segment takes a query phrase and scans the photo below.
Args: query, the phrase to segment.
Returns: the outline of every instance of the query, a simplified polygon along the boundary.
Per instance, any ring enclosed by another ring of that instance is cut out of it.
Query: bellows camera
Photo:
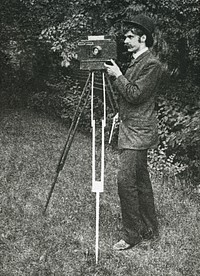
[[[101,70],[105,69],[104,64],[106,62],[110,59],[116,59],[117,55],[117,50],[116,43],[113,37],[111,36],[106,36],[102,35],[100,36],[89,36],[85,39],[81,40],[78,44],[78,58],[80,61],[80,69],[83,70]]]

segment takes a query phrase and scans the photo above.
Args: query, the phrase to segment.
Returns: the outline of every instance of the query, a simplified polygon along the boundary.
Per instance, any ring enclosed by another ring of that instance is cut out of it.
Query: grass
[[[117,241],[120,224],[120,209],[116,183],[117,161],[117,153],[110,148],[106,149],[105,189],[100,198],[100,240],[99,263],[95,265],[95,194],[91,192],[91,139],[78,132],[72,146],[67,161],[59,177],[46,214],[42,215],[48,192],[53,179],[56,166],[65,142],[68,128],[60,122],[26,110],[6,110],[1,113],[0,120],[1,124],[0,143],[0,242],[0,276],[77,276],[81,275],[106,276],[130,276],[134,275],[143,276],[170,276],[191,276],[200,275],[200,268],[199,261],[200,257],[199,204],[185,195],[180,183],[164,182],[152,175],[157,210],[160,228],[160,237],[158,241],[143,243],[128,251],[119,253],[113,252],[112,247],[113,243]]]

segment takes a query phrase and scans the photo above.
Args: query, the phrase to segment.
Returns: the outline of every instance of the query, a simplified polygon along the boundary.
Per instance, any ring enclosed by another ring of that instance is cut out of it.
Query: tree
[[[200,49],[199,27],[200,23],[199,10],[199,0],[193,0],[188,1],[170,0],[67,0],[1,0],[0,5],[0,40],[1,100],[6,98],[9,103],[11,98],[20,101],[24,99],[25,104],[28,97],[36,92],[43,95],[48,91],[54,95],[52,102],[54,102],[56,97],[60,99],[59,93],[69,93],[73,104],[75,100],[73,92],[74,85],[69,78],[65,78],[61,64],[75,54],[77,49],[77,43],[82,35],[105,34],[112,34],[116,36],[117,42],[121,46],[121,31],[120,27],[122,20],[133,14],[144,13],[153,17],[156,22],[155,44],[153,50],[163,62],[168,73],[167,84],[161,91],[160,106],[165,102],[168,109],[160,110],[160,119],[165,125],[162,130],[171,129],[171,133],[167,133],[169,151],[176,150],[180,156],[187,153],[189,159],[191,160],[188,140],[192,139],[194,148],[198,146],[199,142],[198,138],[194,133],[195,123],[199,121],[200,93],[199,85]],[[64,89],[56,89],[60,82]],[[68,91],[66,92],[63,83],[67,83]],[[173,106],[174,110],[169,112],[169,106]]]

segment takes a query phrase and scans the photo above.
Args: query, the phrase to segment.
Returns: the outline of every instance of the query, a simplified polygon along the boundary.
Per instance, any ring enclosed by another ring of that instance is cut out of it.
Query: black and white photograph
[[[0,0],[0,219],[0,276],[200,276],[200,42],[200,4],[197,0],[10,0]]]

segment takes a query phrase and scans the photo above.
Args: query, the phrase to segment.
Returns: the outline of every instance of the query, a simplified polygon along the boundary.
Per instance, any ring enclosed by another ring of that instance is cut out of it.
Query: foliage
[[[200,114],[198,109],[193,111],[186,105],[184,109],[181,103],[177,101],[167,100],[161,98],[159,103],[158,114],[159,124],[160,146],[157,153],[160,155],[156,158],[161,158],[161,166],[165,164],[167,170],[168,160],[173,161],[173,165],[176,167],[176,171],[180,172],[187,168],[186,172],[194,179],[197,181],[196,183],[198,186],[198,181],[200,174],[199,168],[200,162],[200,155],[199,151],[200,139]]]
[[[33,109],[37,111],[42,112],[41,111],[51,116],[55,116],[63,121],[67,123],[71,123],[74,117],[82,92],[79,87],[77,83],[72,83],[70,79],[68,85],[65,83],[60,83],[56,85],[48,84],[48,90],[43,91],[35,94],[31,97],[28,104],[29,108]],[[86,128],[89,132],[90,126],[90,101],[88,101],[80,120],[79,125],[83,132]],[[84,102],[84,98],[79,110],[80,112]],[[54,92],[57,91],[57,93]]]
[[[199,28],[199,9],[197,0],[193,0],[188,3],[185,1],[160,0],[148,1],[137,0],[133,1],[122,0],[118,1],[112,0],[103,1],[99,0],[85,2],[81,0],[77,1],[71,0],[67,1],[61,0],[48,1],[50,0],[31,0],[27,1],[23,0],[7,1],[3,0],[0,5],[1,17],[1,27],[0,36],[1,38],[0,49],[7,49],[7,43],[13,41],[17,43],[19,50],[23,51],[24,55],[30,55],[29,50],[33,53],[39,37],[45,43],[54,51],[58,51],[64,59],[71,55],[71,53],[75,51],[77,43],[81,35],[100,33],[117,33],[119,24],[125,17],[142,12],[152,16],[157,20],[157,28],[155,40],[155,51],[166,62],[170,70],[177,69],[184,76],[190,73],[189,77],[198,80],[199,60],[199,38],[198,34]],[[159,54],[162,49],[163,53]]]
[[[100,33],[114,33],[117,35],[119,24],[125,17],[142,12],[150,15],[157,19],[157,25],[155,41],[156,41],[154,48],[156,53],[165,61],[170,70],[178,69],[181,75],[185,76],[189,68],[190,76],[198,80],[199,60],[199,38],[198,34],[199,20],[199,12],[198,1],[192,0],[189,4],[184,1],[147,1],[101,1],[98,0],[94,1],[76,1],[76,7],[75,12],[65,18],[65,20],[57,25],[52,24],[52,26],[42,31],[41,37],[50,43],[53,50],[57,50],[61,52],[63,57],[70,55],[76,48],[76,43],[81,35]],[[194,70],[195,75],[191,76],[191,70]],[[71,2],[72,6],[75,4]]]
[[[41,111],[52,116],[52,114],[60,119],[65,122],[71,123],[74,118],[81,96],[83,92],[78,82],[69,77],[65,77],[61,83],[61,80],[58,84],[46,83],[46,90],[35,94],[29,99],[28,103],[28,107],[37,111],[41,112]],[[80,118],[79,127],[80,130],[85,133],[89,133],[91,130],[91,97],[89,96],[87,103]],[[97,136],[99,136],[101,129],[101,121],[103,118],[103,106],[102,99],[98,95],[94,94],[94,118],[96,121],[96,128]],[[112,122],[113,112],[110,106],[107,101],[106,111],[107,117],[107,122],[105,132],[105,138],[107,142],[109,139],[109,135]],[[84,96],[78,111],[81,111],[85,101],[85,97]],[[97,143],[101,138],[97,137]],[[89,85],[87,89],[91,89]]]
[[[167,159],[172,153],[174,162],[186,161],[187,165],[192,164],[196,169],[199,161],[198,152],[199,143],[196,131],[199,114],[199,88],[200,48],[199,28],[200,22],[198,0],[185,1],[173,0],[105,0],[76,1],[72,0],[2,0],[0,4],[0,59],[1,63],[0,68],[1,79],[0,88],[1,101],[2,105],[9,104],[15,105],[20,104],[26,105],[27,101],[33,106],[57,115],[63,118],[71,118],[75,108],[81,92],[77,85],[65,75],[72,76],[71,68],[66,69],[61,67],[67,64],[76,53],[77,43],[82,35],[109,33],[115,35],[118,43],[118,49],[120,53],[122,46],[122,30],[120,26],[122,21],[133,14],[144,13],[153,17],[156,21],[155,42],[152,50],[162,61],[167,71],[166,86],[161,89],[161,101],[159,108],[160,132],[162,140],[161,146],[163,147]],[[83,127],[89,124],[89,109],[86,113],[82,123]],[[101,107],[101,103],[97,98],[96,107]]]

